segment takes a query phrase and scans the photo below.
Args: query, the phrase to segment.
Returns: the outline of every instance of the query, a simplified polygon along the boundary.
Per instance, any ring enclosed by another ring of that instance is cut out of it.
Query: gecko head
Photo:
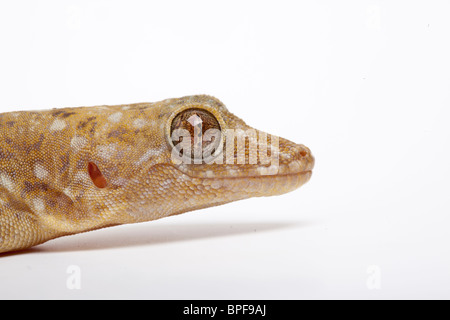
[[[229,111],[218,99],[203,94],[175,99],[170,99],[150,104],[138,104],[125,107],[128,111],[122,115],[122,121],[114,126],[109,125],[108,144],[97,146],[93,164],[88,167],[90,176],[97,189],[102,191],[107,202],[115,203],[118,212],[127,212],[133,221],[145,221],[253,197],[280,195],[297,189],[310,179],[314,165],[314,159],[309,149],[303,145],[254,129]],[[108,119],[118,113],[114,110]]]
[[[310,179],[314,165],[314,158],[308,148],[303,145],[254,129],[229,111],[222,102],[210,96],[201,95],[187,97],[172,101],[163,108],[162,113],[165,120],[164,133],[170,156],[166,158],[165,170],[169,170],[178,187],[171,190],[183,205],[179,212],[216,205],[252,197],[271,196],[290,192],[300,187]]]

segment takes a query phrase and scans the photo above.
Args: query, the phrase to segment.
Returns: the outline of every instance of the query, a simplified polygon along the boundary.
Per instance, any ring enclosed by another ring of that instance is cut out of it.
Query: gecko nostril
[[[101,188],[105,188],[107,184],[106,178],[103,175],[97,166],[97,165],[92,162],[89,162],[88,165],[88,172],[91,179],[96,187]]]
[[[304,157],[307,155],[307,152],[303,150],[301,152],[300,150],[300,154],[303,158]]]

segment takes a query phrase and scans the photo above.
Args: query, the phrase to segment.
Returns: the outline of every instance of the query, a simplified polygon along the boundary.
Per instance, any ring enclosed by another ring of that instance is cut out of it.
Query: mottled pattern
[[[279,150],[269,148],[272,157],[276,152],[278,159],[277,164],[265,163],[258,157],[256,164],[242,163],[231,163],[230,159],[238,160],[239,154],[235,152],[222,153],[223,163],[201,164],[176,164],[171,160],[172,141],[170,136],[172,120],[181,112],[191,109],[202,109],[215,116],[222,129],[250,129],[243,121],[230,113],[220,101],[212,97],[202,95],[165,100],[161,102],[111,106],[84,107],[23,112],[0,113],[0,252],[24,249],[57,237],[120,224],[146,221],[256,196],[267,196],[285,193],[294,190],[309,180],[315,160],[307,147],[279,138]],[[247,143],[245,153],[246,157],[253,152],[254,144]],[[224,137],[224,147],[234,142]]]

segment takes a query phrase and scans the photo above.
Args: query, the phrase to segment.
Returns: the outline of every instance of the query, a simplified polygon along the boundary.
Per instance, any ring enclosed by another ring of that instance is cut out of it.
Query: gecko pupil
[[[194,159],[202,156],[206,150],[210,155],[215,151],[220,139],[219,137],[221,128],[219,122],[213,114],[203,109],[197,108],[192,108],[181,112],[174,118],[171,124],[171,135],[174,146],[178,149],[181,156],[186,155]],[[189,140],[184,141],[185,137]]]

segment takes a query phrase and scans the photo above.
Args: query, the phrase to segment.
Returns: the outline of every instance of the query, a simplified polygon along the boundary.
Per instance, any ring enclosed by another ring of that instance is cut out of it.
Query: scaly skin
[[[270,157],[277,157],[277,163],[264,163],[258,155],[257,163],[238,162],[240,155],[236,152],[224,152],[215,159],[224,158],[223,163],[178,163],[173,160],[172,153],[171,126],[176,115],[186,110],[197,109],[208,111],[218,122],[222,131],[229,129],[251,130],[242,120],[231,114],[219,100],[209,96],[200,95],[166,100],[160,102],[125,105],[70,108],[23,112],[0,113],[0,252],[4,252],[24,249],[58,237],[115,225],[147,221],[252,197],[279,195],[296,189],[309,180],[315,160],[307,147],[278,138],[279,149],[273,142],[269,143]],[[243,146],[247,156],[253,151],[261,149],[261,144],[248,142]],[[223,137],[224,147],[233,145],[230,138]],[[261,131],[256,131],[259,137],[264,135]]]

